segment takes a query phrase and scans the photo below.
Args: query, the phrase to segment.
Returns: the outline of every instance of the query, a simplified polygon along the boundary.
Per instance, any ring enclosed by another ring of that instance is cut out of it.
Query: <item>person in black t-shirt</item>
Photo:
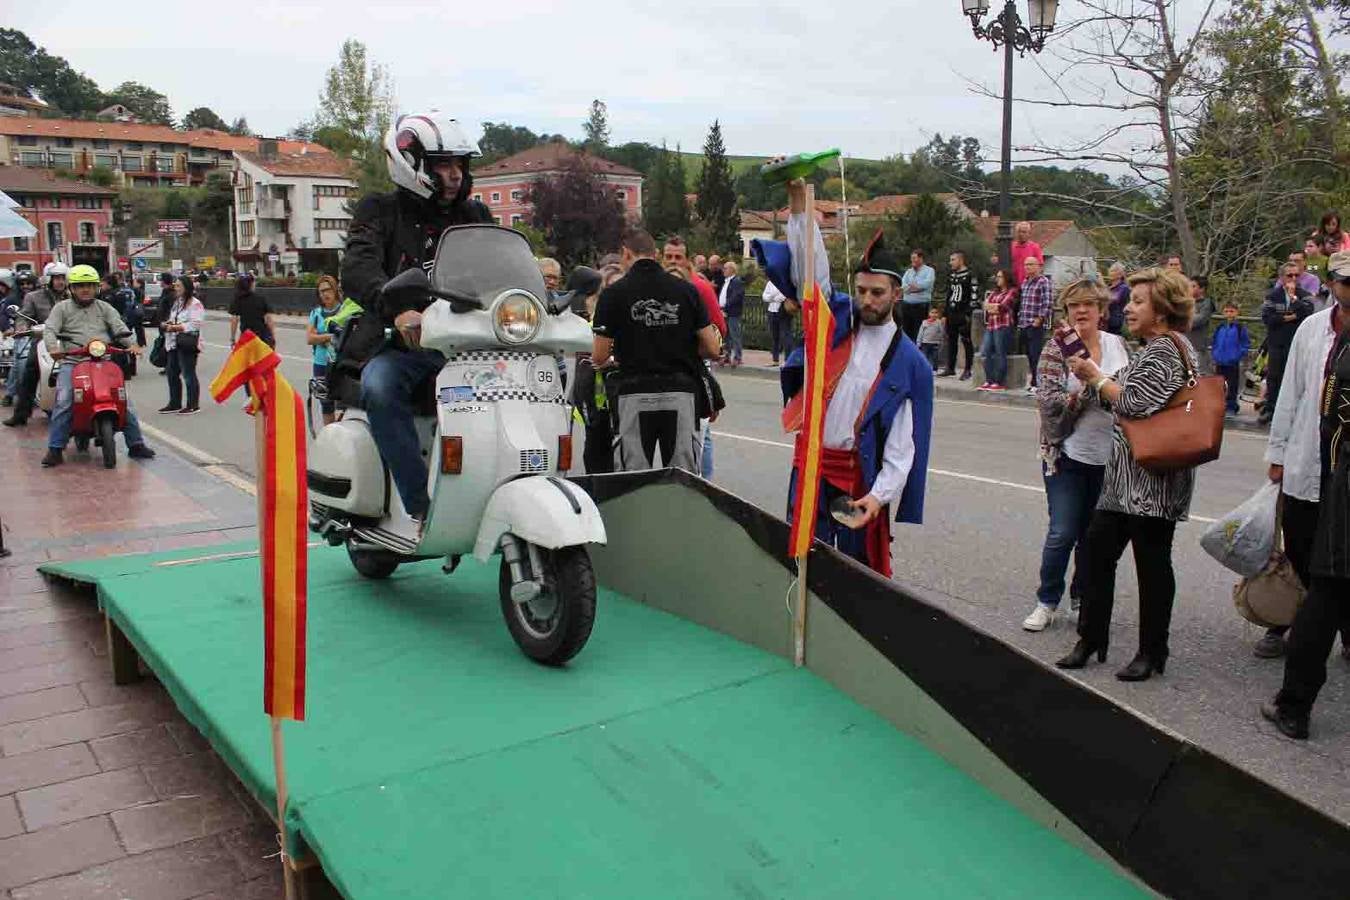
[[[274,319],[273,314],[265,298],[253,290],[254,282],[252,276],[246,273],[239,275],[236,281],[234,298],[229,309],[230,321],[230,342],[233,347],[238,335],[244,331],[251,331],[270,346],[275,347]]]
[[[959,380],[969,380],[972,376],[974,349],[971,333],[972,315],[977,296],[977,289],[973,273],[968,265],[964,252],[957,250],[950,255],[949,287],[944,309],[944,321],[946,340],[946,368],[936,374],[943,377],[955,375],[959,340],[965,351],[965,365]]]
[[[631,471],[653,467],[658,443],[664,463],[699,473],[702,443],[696,413],[696,391],[701,390],[702,359],[715,359],[720,349],[720,337],[693,285],[665,272],[656,258],[656,244],[649,233],[636,229],[624,236],[622,264],[628,274],[600,294],[593,321],[594,339],[592,358],[597,369],[617,367],[609,382],[614,398],[616,469]]]

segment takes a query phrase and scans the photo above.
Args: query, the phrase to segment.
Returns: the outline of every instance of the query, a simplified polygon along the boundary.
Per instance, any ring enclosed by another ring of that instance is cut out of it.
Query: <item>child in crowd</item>
[[[934,306],[930,308],[928,317],[920,326],[918,334],[918,343],[921,350],[935,370],[939,367],[939,355],[945,339],[945,331],[938,307]]]
[[[1236,416],[1239,410],[1238,401],[1241,365],[1250,348],[1250,336],[1246,327],[1238,321],[1239,309],[1232,301],[1225,303],[1223,310],[1225,321],[1213,332],[1211,354],[1216,371],[1227,380],[1227,402],[1226,406],[1228,417]]]

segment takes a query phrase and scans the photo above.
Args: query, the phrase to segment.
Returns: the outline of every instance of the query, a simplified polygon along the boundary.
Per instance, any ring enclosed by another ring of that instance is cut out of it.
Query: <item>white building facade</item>
[[[272,275],[294,275],[300,272],[336,272],[345,243],[350,217],[346,208],[357,187],[348,163],[331,154],[282,153],[265,141],[258,152],[236,151],[234,155],[234,217],[235,259],[241,266]]]

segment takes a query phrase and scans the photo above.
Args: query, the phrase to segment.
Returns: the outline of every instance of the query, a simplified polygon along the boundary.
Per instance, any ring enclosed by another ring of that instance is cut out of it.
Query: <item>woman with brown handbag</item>
[[[1165,410],[1175,395],[1194,382],[1197,359],[1184,333],[1189,329],[1193,307],[1189,283],[1180,273],[1153,267],[1129,277],[1131,295],[1124,314],[1131,333],[1146,343],[1129,365],[1113,376],[1105,376],[1094,361],[1075,356],[1068,363],[1075,374],[1117,418],[1101,496],[1086,537],[1084,598],[1078,625],[1080,638],[1072,652],[1056,663],[1060,668],[1081,668],[1094,653],[1104,662],[1108,645],[1117,564],[1127,544],[1133,545],[1140,596],[1140,645],[1133,662],[1115,674],[1122,680],[1139,681],[1163,672],[1168,655],[1168,637],[1175,590],[1171,551],[1176,524],[1188,517],[1194,482],[1194,464],[1164,472],[1142,466],[1135,460],[1122,423],[1144,419]]]

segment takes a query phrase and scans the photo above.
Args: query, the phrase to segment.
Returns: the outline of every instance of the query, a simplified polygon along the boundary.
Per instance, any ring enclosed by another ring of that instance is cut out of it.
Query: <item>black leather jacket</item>
[[[386,325],[392,325],[395,316],[413,307],[382,302],[380,291],[386,281],[410,267],[422,265],[431,258],[440,234],[453,225],[494,222],[486,205],[468,197],[472,184],[471,177],[465,176],[457,200],[447,208],[402,189],[390,193],[369,195],[361,201],[350,224],[341,273],[342,290],[366,310],[377,312]]]

